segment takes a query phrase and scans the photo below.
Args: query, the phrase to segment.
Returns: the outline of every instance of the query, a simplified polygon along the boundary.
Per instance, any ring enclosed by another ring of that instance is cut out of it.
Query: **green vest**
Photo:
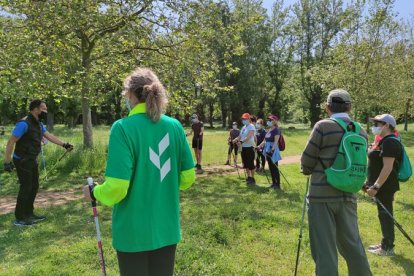
[[[194,168],[194,164],[190,149],[183,128],[178,121],[162,114],[160,121],[155,123],[149,119],[145,112],[145,106],[141,105],[135,107],[128,117],[117,121],[113,124],[110,135],[107,166],[105,176],[109,178],[128,180],[130,183],[127,194],[120,202],[114,205],[112,232],[114,249],[123,252],[136,252],[147,251],[178,243],[181,239],[180,226],[179,192],[180,172]]]

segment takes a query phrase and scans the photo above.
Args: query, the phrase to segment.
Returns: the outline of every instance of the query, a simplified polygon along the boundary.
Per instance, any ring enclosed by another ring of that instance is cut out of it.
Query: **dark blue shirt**
[[[275,140],[275,136],[280,135],[281,133],[279,129],[280,128],[275,128],[272,130],[267,132],[267,133],[265,137],[266,142],[274,142]]]
[[[262,128],[260,129],[258,129],[256,134],[257,140],[257,144],[260,145],[263,141],[265,138],[266,134],[266,130]]]

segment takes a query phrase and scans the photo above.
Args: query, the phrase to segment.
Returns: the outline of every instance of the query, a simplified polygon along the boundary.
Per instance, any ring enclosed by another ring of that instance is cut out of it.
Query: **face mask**
[[[232,127],[234,130],[237,129],[237,125],[233,125]]]
[[[247,120],[242,120],[242,124],[246,126],[247,125],[249,124],[249,121]]]
[[[273,125],[272,122],[273,121],[267,121],[267,126],[271,127]]]
[[[375,135],[380,135],[382,131],[383,127],[372,127],[372,133]]]
[[[259,123],[257,125],[256,123],[256,128],[259,129],[263,126]]]
[[[131,105],[129,98],[125,98],[125,105],[129,112],[130,111],[131,111],[132,108]]]
[[[39,115],[39,121],[43,122],[44,123],[48,122],[47,121],[47,112],[42,111]]]

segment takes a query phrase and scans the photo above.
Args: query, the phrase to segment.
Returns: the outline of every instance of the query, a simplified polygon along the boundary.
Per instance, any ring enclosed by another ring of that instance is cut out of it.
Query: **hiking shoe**
[[[368,250],[376,250],[382,248],[382,245],[381,244],[378,244],[374,245],[370,245],[368,248]]]
[[[40,215],[36,215],[34,214],[28,218],[32,221],[34,222],[32,223],[37,223],[45,220],[46,218],[46,216]]]
[[[256,184],[256,182],[254,178],[250,177],[248,177],[246,181],[248,185],[249,184]]]
[[[230,165],[230,162],[228,161],[223,165]]]
[[[22,227],[25,226],[30,226],[34,224],[34,222],[33,221],[29,219],[24,219],[26,220],[16,220],[12,223],[16,226]]]
[[[381,256],[394,256],[395,254],[393,249],[383,250],[385,249],[379,248],[378,249],[372,250],[368,250],[368,252],[369,252],[376,255]]]

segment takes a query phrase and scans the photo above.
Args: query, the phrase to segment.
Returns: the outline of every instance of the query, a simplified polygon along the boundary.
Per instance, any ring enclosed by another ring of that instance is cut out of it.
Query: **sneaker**
[[[33,215],[29,217],[31,221],[32,219],[33,223],[37,223],[45,220],[46,218],[46,216],[41,215],[37,215],[33,214]]]
[[[247,184],[256,184],[256,182],[254,178],[250,177],[248,177],[247,181],[246,179]]]
[[[395,254],[393,249],[383,250],[385,249],[379,248],[378,249],[372,250],[368,250],[368,252],[369,252],[376,255],[381,256],[394,256]]]
[[[24,219],[26,220],[16,220],[12,223],[16,226],[22,227],[25,226],[30,226],[34,224],[34,222],[33,221],[29,219]]]
[[[368,250],[376,250],[382,247],[382,245],[381,244],[378,244],[374,245],[370,245],[368,248]]]

